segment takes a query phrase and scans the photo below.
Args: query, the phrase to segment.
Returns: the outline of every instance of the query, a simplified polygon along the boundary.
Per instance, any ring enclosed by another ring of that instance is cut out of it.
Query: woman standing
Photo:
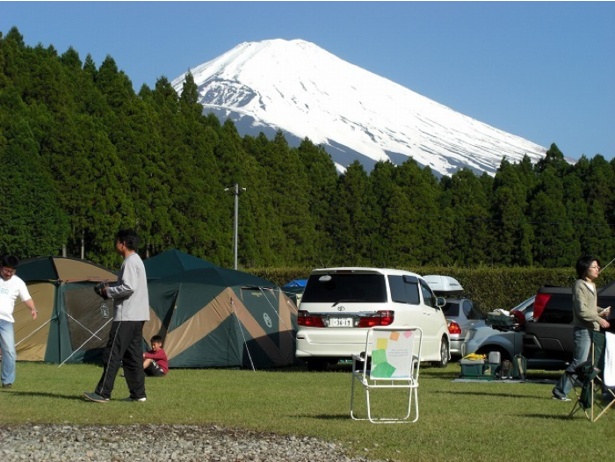
[[[562,401],[572,401],[567,396],[571,389],[576,378],[574,373],[578,366],[588,360],[591,349],[591,339],[592,331],[598,331],[602,328],[608,328],[611,324],[605,319],[610,311],[610,307],[604,309],[597,306],[597,290],[594,282],[599,275],[600,269],[599,260],[591,256],[582,256],[576,264],[577,279],[574,284],[572,296],[573,300],[574,349],[573,360],[567,368],[552,391],[554,399]]]

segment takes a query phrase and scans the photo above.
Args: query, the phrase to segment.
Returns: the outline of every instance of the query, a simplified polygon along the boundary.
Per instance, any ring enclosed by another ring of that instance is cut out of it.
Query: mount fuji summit
[[[377,161],[390,161],[398,165],[411,157],[422,166],[429,166],[436,175],[449,175],[465,166],[478,174],[485,172],[493,176],[504,157],[511,162],[519,162],[526,154],[533,164],[544,157],[547,149],[520,137],[510,134],[464,115],[393,82],[345,61],[307,41],[275,39],[257,42],[245,42],[220,56],[189,70],[198,88],[198,98],[206,113],[214,112],[222,121],[230,117],[241,135],[256,135],[261,131],[270,138],[278,129],[283,132],[292,147],[307,137],[315,144],[324,146],[340,172],[357,159],[370,171]],[[182,91],[185,75],[172,80],[172,85],[178,93]]]

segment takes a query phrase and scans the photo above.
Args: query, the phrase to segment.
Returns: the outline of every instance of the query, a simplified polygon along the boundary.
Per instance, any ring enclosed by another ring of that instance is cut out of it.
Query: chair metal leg
[[[606,405],[599,404],[596,405],[602,409],[598,414],[594,416],[594,404],[596,404],[595,396],[594,394],[596,389],[592,389],[592,422],[596,421],[605,414],[605,412],[615,404],[615,392],[608,388],[606,394],[610,395],[610,401]],[[604,383],[600,377],[596,377],[596,381],[598,382],[600,386],[599,388],[600,390],[604,389]],[[595,387],[595,383],[591,386],[597,388],[599,387]]]
[[[579,409],[582,409],[586,418],[592,422],[595,422],[604,415],[609,408],[615,404],[615,392],[611,389],[607,389],[607,393],[611,395],[611,400],[606,404],[602,404],[599,399],[596,399],[596,391],[604,388],[604,384],[602,379],[598,374],[595,377],[591,378],[590,389],[590,405],[587,409],[581,404],[582,394],[577,391],[577,386],[573,387],[576,397],[574,405],[568,416],[571,419]],[[592,343],[591,356],[594,359],[594,346]],[[599,407],[601,411],[596,414],[595,407]]]
[[[365,396],[365,401],[367,418],[361,418],[356,415],[354,411],[355,397],[355,390],[356,386],[355,381],[360,379],[354,376],[353,375],[351,387],[350,412],[351,418],[354,420],[368,420],[372,423],[400,423],[417,422],[419,418],[418,389],[417,387],[408,387],[407,408],[403,417],[374,417],[371,407],[372,405],[371,396],[371,392],[369,384],[361,382],[362,387],[364,388]],[[400,391],[407,387],[399,387]]]

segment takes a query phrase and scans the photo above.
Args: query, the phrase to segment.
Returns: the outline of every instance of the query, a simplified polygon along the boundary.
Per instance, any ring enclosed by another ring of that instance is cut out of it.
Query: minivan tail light
[[[394,320],[394,311],[388,310],[382,310],[384,311],[379,311],[372,315],[368,316],[362,316],[359,320],[358,327],[362,328],[366,328],[380,326],[388,326],[392,324]]]
[[[318,315],[310,315],[309,311],[303,310],[299,310],[298,315],[297,322],[299,326],[310,327],[326,327],[322,316]]]
[[[538,293],[535,298],[534,305],[534,311],[533,313],[534,321],[538,321],[546,306],[551,297],[551,294],[542,293]]]
[[[453,321],[449,321],[448,326],[448,330],[449,334],[461,334],[461,328],[457,322]]]

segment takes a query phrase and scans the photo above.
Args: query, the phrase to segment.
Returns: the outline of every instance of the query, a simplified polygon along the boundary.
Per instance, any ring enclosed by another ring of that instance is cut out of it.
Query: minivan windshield
[[[314,274],[309,277],[306,287],[302,297],[302,303],[309,302],[333,303],[348,302],[357,302],[380,303],[387,302],[385,276],[381,274],[370,273],[330,273],[328,274]]]

